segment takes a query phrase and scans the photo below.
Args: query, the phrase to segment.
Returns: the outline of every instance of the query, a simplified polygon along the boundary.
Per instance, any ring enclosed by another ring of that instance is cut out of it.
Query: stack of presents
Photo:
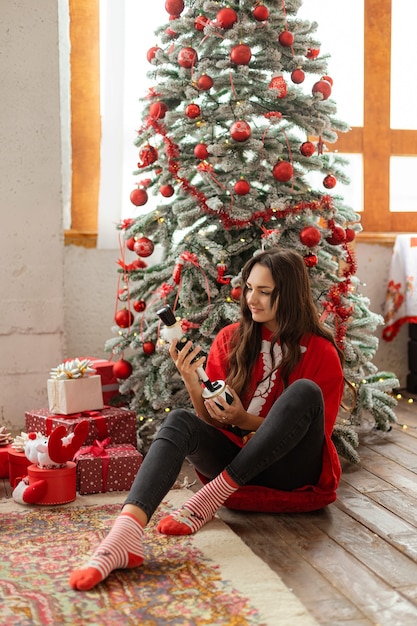
[[[109,406],[109,400],[118,393],[118,382],[113,373],[113,362],[105,360],[90,358],[68,360],[52,370],[47,385],[49,407],[30,410],[25,413],[26,431],[13,438],[0,427],[0,477],[9,479],[15,501],[27,504],[63,504],[75,500],[77,492],[82,495],[129,490],[143,459],[137,448],[136,413],[126,408]]]

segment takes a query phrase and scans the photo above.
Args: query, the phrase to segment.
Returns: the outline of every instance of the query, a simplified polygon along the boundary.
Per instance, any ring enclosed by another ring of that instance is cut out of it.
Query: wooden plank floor
[[[360,450],[361,465],[345,464],[337,501],[322,511],[316,513],[272,515],[249,513],[239,513],[222,508],[218,514],[281,578],[322,626],[417,626],[417,397],[412,405],[401,399],[397,411],[398,423],[389,434],[362,434]],[[0,497],[11,497],[11,490],[7,480],[0,481]],[[195,480],[194,471],[185,465],[181,477]]]
[[[417,625],[417,399],[412,405],[402,399],[396,411],[399,424],[386,434],[362,434],[359,452],[361,459],[360,465],[345,464],[337,501],[322,511],[308,514],[280,515],[243,514],[222,509],[220,516],[281,578],[294,592],[322,626],[396,626]]]

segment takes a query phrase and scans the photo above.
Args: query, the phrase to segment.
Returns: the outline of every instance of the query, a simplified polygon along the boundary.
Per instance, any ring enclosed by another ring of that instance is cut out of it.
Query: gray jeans
[[[289,491],[307,484],[316,484],[321,472],[324,435],[324,408],[321,390],[313,381],[301,379],[291,384],[276,401],[253,437],[241,448],[227,438],[221,430],[211,426],[187,409],[175,409],[166,417],[139,470],[125,503],[135,504],[144,510],[149,519],[176,480],[185,459],[188,458],[198,472],[211,480],[225,469],[231,478],[239,485],[251,484]]]

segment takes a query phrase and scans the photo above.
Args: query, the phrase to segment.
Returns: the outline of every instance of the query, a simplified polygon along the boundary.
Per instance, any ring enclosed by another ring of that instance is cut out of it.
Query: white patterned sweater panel
[[[279,366],[282,360],[282,353],[281,346],[274,344],[273,354],[275,367],[273,369],[273,362],[271,356],[271,342],[263,338],[261,346],[261,356],[263,367],[263,374],[261,380],[257,386],[247,409],[247,412],[253,415],[260,415],[269,395],[274,392],[275,383]],[[299,346],[302,353],[306,352],[307,348],[303,346]]]

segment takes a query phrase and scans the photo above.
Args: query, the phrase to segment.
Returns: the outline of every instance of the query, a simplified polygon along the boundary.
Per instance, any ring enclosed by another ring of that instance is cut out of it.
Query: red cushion
[[[228,508],[237,510],[263,512],[280,513],[293,513],[313,511],[323,508],[335,500],[336,496],[336,492],[326,493],[315,492],[311,489],[302,491],[281,491],[261,486],[247,485],[240,488],[226,500],[224,505]]]
[[[336,491],[331,491],[327,492],[315,486],[308,486],[299,490],[289,491],[282,491],[262,486],[250,485],[246,485],[238,488],[225,502],[224,506],[230,509],[255,512],[280,513],[297,513],[313,511],[321,509],[325,507],[336,500]],[[203,484],[208,483],[208,478],[195,471]]]

